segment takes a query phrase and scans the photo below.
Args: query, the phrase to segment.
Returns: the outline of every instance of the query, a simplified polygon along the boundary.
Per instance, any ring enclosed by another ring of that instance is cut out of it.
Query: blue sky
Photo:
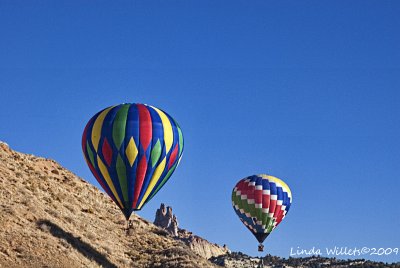
[[[306,249],[338,246],[359,247],[400,247],[400,196],[400,142],[399,109],[400,97],[400,2],[394,1],[217,1],[2,1],[0,8],[0,138],[19,151],[52,158],[93,184],[98,185],[85,163],[80,147],[81,134],[88,119],[102,108],[125,102],[147,103],[165,110],[180,123],[185,137],[185,151],[180,165],[169,182],[139,214],[149,220],[153,220],[155,210],[162,201],[173,207],[182,227],[215,242],[228,245],[232,250],[257,255],[257,241],[238,219],[231,206],[230,193],[239,179],[252,174],[267,173],[285,180],[292,189],[294,200],[288,216],[265,242],[266,253],[288,257],[291,247]],[[383,261],[400,261],[400,255],[361,257]]]

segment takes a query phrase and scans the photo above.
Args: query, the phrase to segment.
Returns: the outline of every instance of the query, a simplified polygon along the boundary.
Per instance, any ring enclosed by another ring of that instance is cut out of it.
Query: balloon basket
[[[259,261],[258,268],[264,268],[264,266],[263,257],[261,257]]]
[[[131,220],[127,220],[126,223],[126,236],[129,236],[133,234],[133,221]]]
[[[259,252],[263,252],[264,251],[264,247],[263,244],[260,243],[258,246],[258,250]]]

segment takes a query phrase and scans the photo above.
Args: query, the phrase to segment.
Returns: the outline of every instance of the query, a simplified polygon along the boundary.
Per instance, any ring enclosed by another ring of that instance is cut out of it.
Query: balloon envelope
[[[289,187],[281,180],[275,177],[268,175],[262,174],[247,177],[239,181],[234,188],[232,194],[232,204],[235,211],[243,223],[253,234],[261,244],[265,239],[277,226],[285,217],[289,209],[292,202],[292,195]]]
[[[128,220],[132,212],[141,209],[160,189],[170,177],[179,163],[183,150],[183,137],[182,132],[176,121],[169,115],[161,110],[145,104],[122,104],[109,107],[99,112],[90,119],[85,128],[82,138],[82,150],[87,163],[91,171],[105,191],[119,207]]]

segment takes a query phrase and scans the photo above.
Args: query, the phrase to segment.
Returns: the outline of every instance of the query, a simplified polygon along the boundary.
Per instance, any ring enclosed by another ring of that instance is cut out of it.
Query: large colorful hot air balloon
[[[232,194],[232,204],[235,211],[243,223],[253,234],[259,242],[259,251],[263,251],[263,242],[266,238],[277,226],[285,217],[292,203],[292,196],[290,188],[281,180],[275,177],[268,175],[262,174],[247,177],[239,181],[234,188]]]
[[[90,119],[85,128],[82,139],[82,150],[87,163],[94,176],[106,192],[123,212],[127,221],[133,211],[140,210],[160,189],[168,180],[176,168],[181,158],[183,150],[183,137],[182,132],[176,121],[170,115],[155,107],[143,104],[121,104],[109,107],[99,112]]]

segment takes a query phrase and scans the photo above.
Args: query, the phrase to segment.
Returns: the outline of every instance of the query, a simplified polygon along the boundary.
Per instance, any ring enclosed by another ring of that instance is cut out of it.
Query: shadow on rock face
[[[99,252],[89,244],[76,237],[72,234],[62,229],[62,228],[48,220],[38,220],[37,223],[38,227],[45,225],[47,226],[49,231],[53,236],[64,240],[77,250],[83,255],[87,258],[96,262],[102,267],[113,268],[117,268],[117,266],[110,262],[104,255]]]

